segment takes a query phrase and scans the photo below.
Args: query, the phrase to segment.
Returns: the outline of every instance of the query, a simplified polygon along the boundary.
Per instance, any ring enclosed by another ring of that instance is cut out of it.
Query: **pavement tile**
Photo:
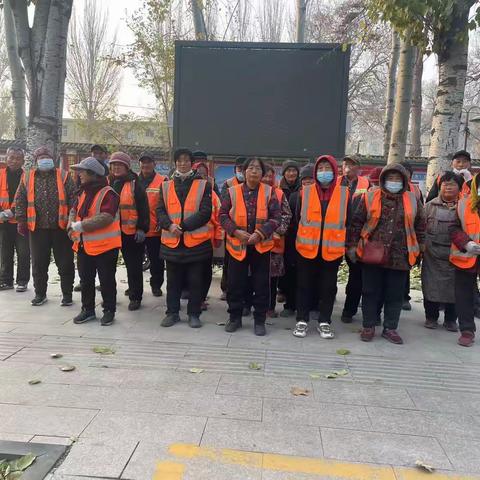
[[[74,437],[69,438],[71,437],[48,436],[36,435],[29,441],[33,443],[54,444],[61,445],[65,445],[67,446],[72,444],[72,438]]]
[[[122,372],[123,378],[122,387],[127,388],[151,388],[164,387],[168,385],[169,389],[173,388],[180,390],[181,388],[190,389],[192,385],[197,385],[214,386],[216,389],[222,374],[215,373],[203,372],[200,374],[193,374],[189,372],[181,372],[173,370],[148,370],[140,372],[129,370]]]
[[[455,412],[458,408],[461,404],[463,412],[476,412],[480,405],[480,394],[453,392],[435,391],[424,389],[408,389],[408,393],[414,402],[417,409],[438,412]]]
[[[124,381],[125,377],[129,372],[129,370],[115,369],[109,369],[94,367],[81,367],[72,372],[67,375],[59,369],[57,365],[43,367],[38,373],[38,376],[42,378],[42,382],[56,384],[66,384],[70,385],[74,384],[81,385],[100,386],[104,387],[117,386],[121,385]]]
[[[11,441],[24,442],[28,442],[32,439],[33,435],[29,434],[20,434],[12,433],[0,432],[0,441]]]
[[[456,470],[471,473],[480,474],[480,440],[474,440],[460,436],[449,436],[448,438],[442,439],[441,438],[440,443],[444,449],[448,457]]]

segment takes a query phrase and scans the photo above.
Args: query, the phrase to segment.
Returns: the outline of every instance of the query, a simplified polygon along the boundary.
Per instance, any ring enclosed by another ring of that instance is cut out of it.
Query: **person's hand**
[[[247,232],[243,230],[237,229],[234,233],[234,237],[238,239],[242,244],[246,244],[249,242],[251,235]]]
[[[262,237],[258,232],[254,232],[250,237],[247,243],[249,245],[255,245],[262,241]]]
[[[144,231],[142,230],[137,230],[134,236],[135,242],[138,243],[142,243],[145,241],[146,235]]]
[[[6,215],[4,211],[0,212],[0,223],[2,223],[9,220],[7,219],[10,218]]]
[[[213,242],[213,247],[217,249],[221,247],[222,243],[222,239],[214,239]]]
[[[356,248],[354,247],[352,247],[348,249],[346,253],[347,257],[349,258],[352,263],[356,263],[358,259],[357,260]]]
[[[8,219],[10,219],[14,217],[14,215],[11,209],[5,209],[7,210],[3,210],[3,212],[2,212],[4,216]]]
[[[183,234],[183,232],[179,225],[174,223],[172,223],[169,228],[169,232],[171,233],[178,238]]]
[[[73,222],[71,225],[71,229],[75,232],[79,232],[79,233],[83,232],[83,230],[82,221],[76,221],[78,222]]]
[[[28,233],[28,227],[26,223],[18,223],[17,226],[17,232],[22,236],[26,236]]]
[[[465,247],[466,251],[471,254],[476,255],[480,255],[480,245],[473,241],[469,241]]]

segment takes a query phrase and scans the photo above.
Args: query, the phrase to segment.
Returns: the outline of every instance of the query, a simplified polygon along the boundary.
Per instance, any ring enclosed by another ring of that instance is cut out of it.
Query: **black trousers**
[[[342,315],[345,316],[351,317],[356,316],[362,293],[362,264],[358,262],[354,263],[346,256],[346,260],[349,268],[348,282],[346,288],[346,297]]]
[[[297,321],[302,320],[309,322],[309,312],[316,309],[314,302],[318,305],[319,317],[319,323],[330,323],[337,291],[337,277],[341,259],[336,261],[328,262],[318,257],[312,260],[299,256],[297,264]]]
[[[212,257],[210,258],[204,262],[204,269],[202,279],[203,277],[202,299],[202,301],[205,301],[208,295],[209,290],[211,286],[213,274],[213,270],[212,262],[213,258]]]
[[[227,294],[228,310],[231,319],[239,319],[241,318],[245,300],[245,289],[247,282],[251,282],[253,290],[252,304],[254,308],[254,319],[257,324],[265,323],[266,313],[269,308],[270,292],[270,252],[260,254],[253,246],[247,247],[246,258],[241,262],[232,257],[229,259],[228,282]]]
[[[166,300],[167,306],[166,314],[178,314],[180,310],[180,302],[182,290],[185,285],[188,290],[189,296],[187,310],[187,315],[200,316],[201,312],[201,305],[205,288],[203,283],[204,279],[205,261],[194,262],[190,263],[181,263],[171,262],[166,260],[167,282],[167,296]]]
[[[455,323],[457,319],[456,309],[454,303],[446,303],[432,302],[426,299],[423,300],[424,306],[426,319],[438,321],[440,314],[440,307],[444,304],[444,321],[447,323]]]
[[[283,284],[282,285],[282,291],[286,298],[284,308],[289,310],[296,311],[297,279],[297,268],[295,264],[290,264],[285,261],[285,275],[281,278],[279,283]]]
[[[17,233],[17,224],[3,223],[0,227],[0,284],[4,284],[13,285],[14,275],[14,257],[16,251],[17,261],[16,284],[27,285],[30,279],[30,256],[29,239]]]
[[[457,269],[455,271],[455,290],[456,308],[458,316],[460,331],[469,331],[476,332],[476,327],[474,318],[475,286],[478,274],[475,272],[469,272],[465,270]]]
[[[222,271],[221,284],[220,284],[222,292],[226,292],[227,291],[228,283],[228,269],[229,261],[231,257],[227,249],[225,247],[224,260],[223,267]]]
[[[274,311],[276,306],[277,286],[278,288],[279,279],[282,277],[271,277],[270,280],[270,300],[269,309],[270,311]]]
[[[399,320],[403,302],[406,282],[409,275],[409,271],[403,271],[384,268],[378,266],[362,264],[362,300],[363,326],[366,328],[374,328],[379,315],[379,308],[383,302],[384,314],[384,329],[389,330],[394,330],[398,328]]]
[[[150,262],[150,276],[151,274],[150,283],[152,289],[160,289],[164,282],[164,273],[165,265],[164,261],[160,256],[160,246],[161,244],[160,237],[147,237],[144,243],[148,258]]]
[[[134,235],[126,235],[122,232],[122,247],[121,249],[127,272],[128,285],[129,291],[129,299],[134,300],[141,301],[143,296],[143,259],[145,248],[144,244],[135,242]]]
[[[118,248],[111,250],[99,255],[94,256],[88,255],[81,247],[77,254],[78,267],[82,286],[81,294],[82,304],[82,308],[86,311],[95,311],[95,296],[96,292],[95,285],[95,279],[97,272],[99,277],[101,293],[103,301],[103,311],[116,312],[116,299],[117,293],[115,276],[119,252]]]
[[[410,291],[410,275],[408,275],[406,283],[404,297],[404,301],[409,301],[411,300]]]
[[[73,286],[75,274],[74,259],[74,253],[72,249],[72,242],[69,238],[65,230],[57,229],[37,229],[29,234],[33,277],[35,293],[41,296],[45,296],[47,291],[48,273],[52,250],[53,252],[54,260],[57,266],[61,282],[62,295],[71,295],[73,291]]]

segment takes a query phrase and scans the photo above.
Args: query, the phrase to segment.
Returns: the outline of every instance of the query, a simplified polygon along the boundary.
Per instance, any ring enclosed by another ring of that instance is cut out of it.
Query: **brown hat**
[[[345,156],[343,159],[343,161],[349,161],[358,166],[360,166],[361,165],[360,160],[357,156]]]
[[[128,169],[132,168],[131,167],[131,158],[127,153],[121,152],[114,152],[111,156],[109,162],[109,164],[116,163],[121,163],[127,166]]]
[[[38,148],[33,152],[33,154],[34,160],[37,161],[38,157],[42,155],[47,155],[51,158],[53,159],[53,155],[49,148],[46,146],[42,146]]]

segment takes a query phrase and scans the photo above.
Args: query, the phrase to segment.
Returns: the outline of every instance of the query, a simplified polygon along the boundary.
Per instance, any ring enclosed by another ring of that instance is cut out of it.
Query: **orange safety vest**
[[[407,241],[408,258],[410,266],[414,266],[419,255],[420,250],[415,231],[414,224],[417,213],[417,200],[413,192],[407,191],[402,194],[404,213],[404,223]],[[367,193],[364,197],[367,213],[367,220],[361,232],[361,238],[356,251],[357,254],[360,259],[363,257],[364,246],[376,228],[380,219],[382,206],[381,201],[382,189],[377,189]]]
[[[463,198],[458,202],[457,209],[457,213],[461,223],[462,229],[475,243],[480,243],[480,218],[477,212],[472,212],[471,205],[471,200],[468,198]],[[463,269],[472,269],[476,264],[478,257],[467,252],[463,252],[458,249],[454,243],[452,242],[450,254],[450,262],[457,267]]]
[[[278,238],[274,238],[274,245],[272,251],[273,253],[282,254],[285,252],[285,236],[283,235]],[[281,208],[282,203],[284,196],[284,191],[279,188],[275,188],[275,192],[277,196],[277,198]]]
[[[15,201],[10,203],[8,187],[7,176],[7,171],[5,167],[4,169],[0,169],[0,206],[1,210],[13,210],[15,207]],[[13,224],[17,223],[17,222],[14,216],[13,218],[9,219],[7,223],[11,223]]]
[[[35,178],[36,168],[24,173],[23,180],[24,178],[24,184],[27,190],[27,226],[30,231],[34,231],[36,226],[35,192],[34,180]],[[68,177],[68,172],[60,169],[56,168],[56,176],[59,201],[58,224],[59,228],[65,230],[68,222],[68,207],[66,198],[65,183]]]
[[[204,195],[207,181],[196,179],[192,184],[188,194],[182,211],[182,207],[175,190],[175,185],[173,180],[163,182],[162,187],[163,198],[166,210],[169,217],[172,222],[180,225],[182,218],[186,219],[197,213]],[[195,230],[183,233],[183,240],[186,247],[191,248],[207,241],[211,241],[211,229],[208,222],[206,224]],[[167,230],[162,230],[161,237],[161,243],[170,248],[177,248],[180,242],[180,238],[175,236]]]
[[[223,230],[220,225],[219,218],[219,213],[221,205],[220,199],[216,193],[212,190],[212,213],[209,225],[211,236],[212,241],[212,245],[214,244],[214,240],[223,240]]]
[[[78,252],[80,241],[83,240],[83,249],[88,255],[95,256],[99,255],[113,249],[121,247],[121,232],[119,215],[117,211],[113,222],[106,227],[90,232],[72,232],[71,237],[73,241],[73,251]],[[107,192],[114,191],[111,187],[107,186],[97,192],[88,211],[88,215],[85,219],[91,218],[101,213],[101,206]],[[83,191],[79,198],[76,216],[76,221],[80,221],[79,212],[85,200],[86,195]]]
[[[367,177],[363,176],[358,176],[358,178],[355,192],[354,192],[353,196],[361,195],[367,192],[370,186],[370,183]]]
[[[230,217],[237,227],[243,230],[247,230],[247,212],[242,190],[243,184],[239,184],[228,189],[231,200],[231,208],[229,213]],[[268,221],[268,206],[273,188],[260,182],[257,196],[256,217],[256,229],[258,229]],[[227,234],[226,239],[226,247],[231,256],[237,260],[242,261],[246,258],[247,246],[243,244],[236,238]],[[272,238],[261,241],[255,245],[256,250],[261,254],[271,251],[275,243]]]
[[[323,239],[322,236],[322,212],[320,199],[315,184],[303,187],[301,191],[302,205],[301,215],[298,228],[296,240],[296,249],[304,258],[313,259],[317,257],[320,244],[322,242],[322,248],[321,255],[324,261],[333,261],[342,257],[345,253],[346,225],[347,210],[349,199],[349,191],[347,186],[342,186],[337,183],[328,204],[323,227]]]
[[[138,220],[138,214],[135,202],[134,190],[135,188],[135,180],[125,182],[121,190],[119,207],[120,213],[121,231],[126,235],[134,235],[136,232],[136,228]]]
[[[240,185],[240,183],[237,178],[238,177],[234,176],[226,180],[226,182],[229,189],[230,187]]]
[[[162,232],[156,231],[157,223],[157,219],[156,212],[159,202],[162,183],[166,180],[166,177],[156,173],[151,183],[146,189],[146,193],[148,201],[150,217],[150,225],[148,233],[147,231],[146,237],[160,237]]]

